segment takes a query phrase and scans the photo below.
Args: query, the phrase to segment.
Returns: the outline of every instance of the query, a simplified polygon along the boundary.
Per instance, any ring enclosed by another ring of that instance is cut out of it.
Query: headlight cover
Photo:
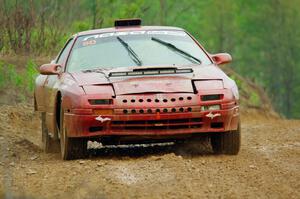
[[[201,90],[211,90],[220,89],[224,89],[223,82],[222,80],[198,80],[193,82],[195,86],[198,91]]]

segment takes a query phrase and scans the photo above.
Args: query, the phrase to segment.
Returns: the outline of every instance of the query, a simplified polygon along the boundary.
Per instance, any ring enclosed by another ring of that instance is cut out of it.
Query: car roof
[[[79,32],[73,36],[81,36],[85,35],[98,34],[112,32],[132,31],[149,30],[172,30],[183,31],[183,29],[182,28],[167,26],[128,26],[124,27],[113,27],[100,29],[96,29]]]

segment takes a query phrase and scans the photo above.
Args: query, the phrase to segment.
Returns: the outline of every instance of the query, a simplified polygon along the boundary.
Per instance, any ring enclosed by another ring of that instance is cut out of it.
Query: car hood
[[[120,68],[108,71],[101,73],[97,72],[81,73],[73,73],[71,74],[79,86],[100,85],[113,85],[114,90],[116,95],[132,94],[137,93],[165,92],[185,92],[190,93],[194,92],[193,88],[192,81],[201,80],[221,80],[224,82],[229,79],[224,72],[214,65],[209,65],[205,66],[195,66],[177,67],[181,69],[193,68],[193,73],[182,74],[160,75],[149,75],[130,77],[108,77],[109,72],[113,71],[114,72],[132,71],[132,68]]]

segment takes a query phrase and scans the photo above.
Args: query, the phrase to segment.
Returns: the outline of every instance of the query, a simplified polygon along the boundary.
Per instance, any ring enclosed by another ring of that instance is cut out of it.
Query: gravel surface
[[[61,161],[59,154],[44,154],[40,147],[41,134],[39,116],[33,113],[31,106],[21,104],[16,106],[1,106],[0,113],[0,198],[110,198],[296,198],[300,198],[300,121],[269,119],[259,115],[245,115],[242,119],[242,148],[238,156],[213,155],[210,147],[205,141],[197,148],[193,146],[185,146],[181,148],[172,145],[136,146],[116,148],[107,148],[91,149],[89,158],[83,160]]]

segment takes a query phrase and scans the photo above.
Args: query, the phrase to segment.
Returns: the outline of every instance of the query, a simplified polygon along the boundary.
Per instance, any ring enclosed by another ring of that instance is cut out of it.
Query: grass
[[[34,89],[35,79],[38,74],[37,65],[32,59],[28,60],[25,66],[24,70],[18,71],[16,66],[12,64],[7,63],[3,61],[0,61],[0,91],[6,93],[11,90],[17,91],[17,95],[16,97],[22,101],[24,101],[30,98],[31,98]]]
[[[235,81],[239,89],[240,94],[243,99],[242,100],[242,104],[252,107],[260,107],[262,104],[262,100],[260,94],[259,94],[257,89],[253,88],[248,84],[247,84],[246,80],[244,80],[232,74],[229,77]]]

